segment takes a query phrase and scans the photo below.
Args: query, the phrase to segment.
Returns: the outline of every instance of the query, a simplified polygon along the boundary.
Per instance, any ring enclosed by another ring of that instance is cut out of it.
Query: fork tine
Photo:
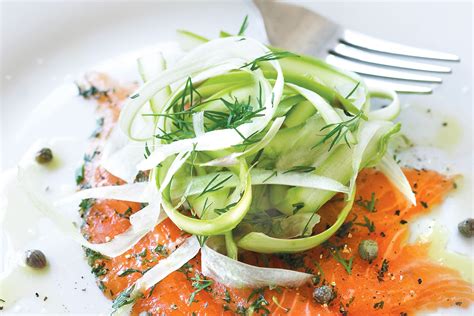
[[[349,30],[345,30],[341,40],[343,43],[363,49],[398,55],[432,59],[450,61],[460,61],[460,58],[456,55],[448,53],[440,52],[413,47],[378,39],[373,37]]]
[[[395,91],[399,93],[412,94],[430,94],[432,93],[432,89],[431,87],[416,85],[401,84],[392,82],[390,82],[383,80],[372,79],[365,77],[364,76],[364,81],[368,84],[375,83],[375,85],[384,87]]]
[[[415,74],[407,72],[398,71],[380,68],[360,63],[356,63],[343,58],[332,55],[328,55],[326,58],[326,62],[335,66],[361,74],[372,76],[403,80],[404,80],[433,83],[441,83],[442,79],[437,77]]]
[[[430,72],[451,73],[451,68],[443,66],[434,65],[422,63],[408,61],[396,58],[392,58],[379,55],[360,50],[356,48],[343,44],[338,44],[334,49],[329,51],[329,53],[337,56],[347,58],[353,60],[367,63],[399,68],[424,71]]]

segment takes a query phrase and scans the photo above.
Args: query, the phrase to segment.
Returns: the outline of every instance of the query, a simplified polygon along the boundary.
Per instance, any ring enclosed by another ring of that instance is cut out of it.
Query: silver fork
[[[379,39],[346,29],[313,11],[301,7],[269,0],[254,0],[262,16],[270,43],[275,46],[324,59],[329,63],[335,66],[359,73],[368,83],[372,82],[400,93],[432,93],[432,88],[428,86],[393,82],[385,80],[408,81],[423,83],[441,83],[442,79],[432,75],[404,71],[401,69],[432,73],[450,73],[452,68],[409,60],[405,57],[410,57],[418,59],[449,61],[460,61],[459,57],[453,54],[428,50],[404,45]]]

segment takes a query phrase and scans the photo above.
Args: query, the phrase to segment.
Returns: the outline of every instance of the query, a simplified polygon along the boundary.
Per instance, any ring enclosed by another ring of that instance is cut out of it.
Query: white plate
[[[50,3],[40,2],[32,3],[2,3],[2,33],[1,150],[1,168],[13,167],[26,149],[38,138],[49,138],[57,135],[86,139],[94,127],[93,104],[79,100],[70,102],[74,87],[70,83],[84,71],[94,69],[97,61],[152,46],[159,41],[174,39],[174,29],[185,28],[212,37],[221,29],[236,32],[244,15],[253,12],[248,3],[230,2],[148,2],[132,3],[96,2]],[[407,107],[401,117],[405,132],[418,144],[434,152],[421,164],[443,170],[448,163],[451,171],[465,175],[464,185],[435,212],[412,225],[414,236],[427,231],[433,219],[444,224],[450,232],[448,247],[462,253],[473,255],[473,242],[460,238],[455,228],[460,220],[473,215],[473,198],[472,171],[473,165],[472,122],[472,50],[471,7],[469,3],[458,5],[444,4],[372,3],[306,3],[311,7],[354,29],[378,36],[414,45],[453,52],[461,56],[462,63],[453,65],[453,74],[443,76],[445,83],[430,96],[403,96],[402,101]],[[62,312],[89,313],[109,312],[110,305],[97,288],[82,255],[80,247],[61,235],[47,219],[41,219],[38,224],[32,219],[39,218],[25,201],[10,221],[21,220],[23,216],[31,216],[30,230],[23,233],[16,245],[25,249],[41,245],[51,256],[51,269],[47,275],[31,275],[23,280],[24,296],[12,311],[58,313]],[[133,54],[123,57],[126,62],[115,75],[126,81],[138,79],[134,71],[134,59]],[[64,102],[39,102],[58,86],[66,83]],[[261,24],[251,14],[249,34],[260,39],[265,38]],[[4,239],[0,246],[4,266],[7,243]],[[449,124],[444,129],[441,123],[447,120]],[[432,114],[425,113],[427,108],[431,108]],[[450,315],[457,311],[449,310]]]

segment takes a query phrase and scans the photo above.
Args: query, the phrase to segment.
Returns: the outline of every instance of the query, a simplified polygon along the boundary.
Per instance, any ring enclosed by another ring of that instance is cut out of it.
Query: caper
[[[35,157],[35,160],[40,164],[44,164],[48,163],[53,159],[53,155],[51,149],[47,148],[42,148],[42,149],[38,151]]]
[[[315,288],[313,292],[313,297],[316,302],[320,304],[329,304],[335,297],[335,293],[332,287],[327,285],[323,285]]]
[[[470,218],[467,219],[463,221],[458,224],[458,229],[460,233],[464,236],[468,238],[472,237],[474,234],[474,219]]]
[[[47,263],[46,257],[45,256],[43,252],[39,250],[28,250],[26,253],[26,264],[30,267],[36,269],[42,269],[46,267]]]
[[[378,254],[378,245],[376,241],[369,239],[367,240],[362,240],[359,245],[358,249],[359,253],[359,255],[362,259],[370,262],[376,258]]]

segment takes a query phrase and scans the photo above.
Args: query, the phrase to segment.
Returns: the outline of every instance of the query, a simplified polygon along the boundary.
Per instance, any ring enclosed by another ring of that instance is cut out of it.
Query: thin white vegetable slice
[[[137,60],[138,68],[140,74],[144,82],[146,82],[156,78],[167,68],[166,61],[162,53],[160,52],[156,52],[154,53],[148,54],[141,57]],[[153,113],[161,113],[163,105],[164,105],[171,94],[171,90],[169,86],[168,86],[153,96],[150,101],[150,106]]]
[[[383,172],[394,186],[403,194],[407,201],[413,205],[416,205],[416,197],[405,175],[400,167],[388,152],[384,156],[377,167]]]
[[[148,289],[152,286],[159,282],[167,276],[181,267],[186,263],[197,255],[200,249],[199,242],[195,236],[191,236],[166,258],[160,260],[158,264],[151,269],[145,273],[143,277],[137,280],[136,284],[136,288],[144,290]]]
[[[193,122],[193,128],[196,136],[200,136],[204,134],[205,133],[204,126],[204,112],[199,112],[192,115]]]
[[[172,273],[180,268],[186,263],[197,255],[200,249],[199,242],[195,236],[192,236],[187,239],[174,251],[167,257],[159,261],[154,267],[149,270],[139,279],[126,290],[131,290],[130,293],[131,303],[123,306],[114,313],[120,315],[128,315],[134,303],[134,298],[138,297],[140,294],[158,283]]]
[[[316,93],[310,90],[301,87],[296,85],[287,83],[286,85],[290,87],[306,98],[316,109],[327,124],[334,124],[342,122],[341,118],[335,109],[330,105],[320,96]]]
[[[201,251],[202,272],[205,276],[209,277],[227,286],[235,288],[250,287],[254,288],[268,286],[273,286],[296,287],[300,286],[307,282],[311,281],[312,275],[305,273],[289,270],[273,268],[265,268],[249,265],[232,259],[219,253],[205,244]]]
[[[61,204],[68,203],[72,201],[79,201],[83,199],[93,198],[98,199],[109,199],[126,201],[135,202],[151,202],[152,199],[148,190],[150,184],[147,182],[141,182],[137,183],[127,184],[122,185],[112,186],[96,187],[88,189],[82,190],[57,202],[57,204]]]
[[[375,135],[379,129],[385,126],[390,125],[390,123],[381,121],[369,121],[361,123],[357,137],[358,142],[355,146],[352,156],[352,163],[353,175],[350,181],[350,191],[354,190],[355,186],[355,182],[359,171],[363,156],[370,142]]]
[[[179,170],[188,158],[190,156],[190,152],[182,152],[178,154],[168,170],[166,175],[160,186],[159,190],[161,194],[163,191],[168,185],[171,181],[176,172]]]
[[[129,183],[133,182],[137,174],[138,170],[136,166],[143,158],[145,143],[131,140],[130,141],[120,128],[115,127],[107,140],[103,149],[100,163],[105,169],[113,175]]]

